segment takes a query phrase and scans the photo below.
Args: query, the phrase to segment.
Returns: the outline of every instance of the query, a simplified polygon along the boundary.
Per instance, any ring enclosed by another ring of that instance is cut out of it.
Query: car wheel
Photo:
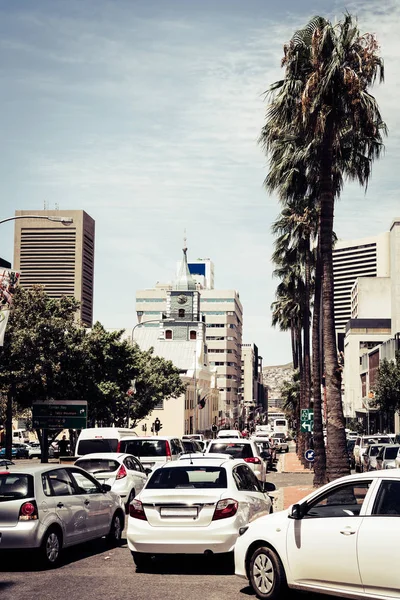
[[[41,556],[42,562],[46,567],[50,568],[54,568],[59,564],[60,560],[61,551],[62,545],[62,541],[61,534],[55,529],[49,529],[46,533],[43,539],[41,547]]]
[[[106,538],[109,545],[114,546],[119,545],[122,536],[123,524],[123,519],[120,513],[116,512],[113,517],[111,524],[110,530]]]
[[[146,570],[150,568],[153,561],[153,555],[149,554],[135,552],[131,552],[132,556],[137,568],[141,571]]]
[[[130,513],[129,512],[129,506],[132,501],[134,498],[136,494],[134,489],[132,489],[129,495],[126,505],[126,514]]]
[[[287,447],[286,446],[285,452],[288,453],[289,452],[289,448]]]
[[[251,557],[249,573],[250,583],[258,598],[262,600],[274,600],[280,596],[286,587],[286,578],[282,564],[278,556],[271,548],[263,546],[256,549]]]

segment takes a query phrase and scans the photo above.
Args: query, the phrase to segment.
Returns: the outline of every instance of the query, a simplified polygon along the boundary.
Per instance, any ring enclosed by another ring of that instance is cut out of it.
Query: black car
[[[16,458],[29,458],[29,450],[27,445],[22,443],[13,443],[12,448],[16,450]]]

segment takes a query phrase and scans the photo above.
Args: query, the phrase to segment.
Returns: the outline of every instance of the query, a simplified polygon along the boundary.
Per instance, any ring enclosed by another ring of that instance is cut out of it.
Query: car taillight
[[[142,502],[138,500],[134,500],[130,503],[129,508],[129,515],[130,517],[142,520],[147,520],[142,503]]]
[[[236,514],[238,507],[238,503],[236,500],[228,498],[230,499],[221,500],[217,503],[213,517],[213,521],[222,519],[234,516]]]
[[[116,476],[116,480],[119,480],[127,476],[127,472],[125,466],[123,465],[121,465],[118,471]]]
[[[172,458],[170,445],[168,441],[166,441],[166,458],[167,460],[171,460]]]
[[[261,460],[257,457],[249,457],[244,459],[246,461],[244,462],[255,464],[261,464]]]
[[[116,452],[118,453],[121,452],[121,442],[119,441],[118,440]]]
[[[32,520],[37,520],[38,518],[38,511],[37,507],[36,502],[32,501],[28,501],[21,505],[19,515],[19,520],[25,520],[23,521]]]

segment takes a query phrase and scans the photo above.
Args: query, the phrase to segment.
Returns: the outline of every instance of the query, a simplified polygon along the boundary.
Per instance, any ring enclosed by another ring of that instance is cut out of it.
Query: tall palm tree
[[[378,43],[372,34],[361,35],[355,19],[346,13],[344,19],[336,25],[321,17],[315,17],[301,30],[297,31],[285,46],[282,64],[285,69],[285,77],[271,86],[272,100],[267,112],[267,121],[262,131],[261,140],[270,157],[271,164],[277,166],[283,157],[289,164],[294,141],[301,141],[295,145],[294,166],[301,160],[306,166],[305,176],[310,181],[317,181],[318,204],[320,212],[319,229],[323,286],[322,293],[322,316],[324,336],[324,352],[327,404],[327,475],[329,480],[349,473],[341,396],[341,376],[338,364],[334,321],[332,245],[335,198],[339,196],[345,178],[352,179],[366,186],[370,177],[373,160],[379,157],[383,149],[382,138],[387,132],[375,99],[368,91],[376,79],[383,81],[383,62],[378,53]],[[286,177],[278,176],[279,186],[290,185],[290,168]]]

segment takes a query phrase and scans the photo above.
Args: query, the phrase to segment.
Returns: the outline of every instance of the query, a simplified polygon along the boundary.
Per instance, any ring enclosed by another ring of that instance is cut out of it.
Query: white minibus
[[[82,456],[87,454],[103,452],[119,452],[121,439],[138,435],[132,429],[112,427],[100,427],[96,428],[88,428],[82,430],[78,438],[75,451],[75,456]]]

